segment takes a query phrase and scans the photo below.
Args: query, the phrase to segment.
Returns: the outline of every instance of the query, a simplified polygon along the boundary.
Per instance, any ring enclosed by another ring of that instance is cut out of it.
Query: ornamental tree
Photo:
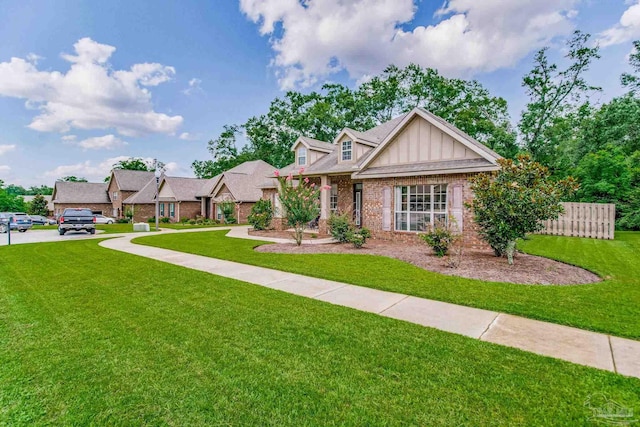
[[[292,173],[285,177],[281,176],[277,170],[275,175],[279,182],[279,197],[286,214],[288,225],[294,227],[294,237],[297,245],[301,245],[303,232],[308,223],[316,219],[320,212],[319,194],[321,190],[325,190],[328,188],[319,188],[307,178],[302,178],[303,168],[300,168],[298,179],[294,181]]]
[[[48,210],[48,206],[46,199],[42,195],[38,194],[34,198],[28,205],[28,214],[47,216],[49,211]]]
[[[557,219],[564,209],[560,203],[572,194],[578,187],[576,181],[570,177],[564,180],[556,181],[551,180],[549,170],[526,155],[519,155],[516,160],[506,159],[497,160],[502,169],[492,174],[478,174],[470,179],[475,198],[468,206],[472,209],[475,221],[479,228],[480,237],[490,245],[497,256],[507,256],[509,264],[513,264],[517,238],[524,238],[526,234],[541,230],[544,226],[542,222],[546,220]]]

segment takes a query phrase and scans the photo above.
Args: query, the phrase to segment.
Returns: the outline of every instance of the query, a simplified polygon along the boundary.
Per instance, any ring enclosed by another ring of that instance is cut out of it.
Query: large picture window
[[[447,203],[446,198],[447,188],[446,184],[438,184],[434,185],[397,186],[395,189],[395,231],[423,231],[427,229],[428,225],[432,225],[437,221],[446,221],[447,217]]]
[[[342,155],[341,157],[342,161],[348,161],[352,160],[352,141],[344,141],[343,140],[341,149]]]

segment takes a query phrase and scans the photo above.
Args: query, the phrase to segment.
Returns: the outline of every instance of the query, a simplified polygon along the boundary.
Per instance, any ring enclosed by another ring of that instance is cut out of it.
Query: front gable
[[[159,199],[175,199],[175,194],[171,188],[168,184],[166,180],[165,180],[161,183],[158,194]]]
[[[325,156],[330,151],[326,150],[319,150],[305,142],[303,138],[299,138],[292,147],[292,151],[294,151],[295,155],[295,165],[298,167],[303,167],[310,166],[318,160]],[[299,151],[301,148],[307,151],[304,152],[305,158],[304,163],[299,163],[299,158],[303,153]]]
[[[231,191],[225,183],[221,181],[221,182],[212,194],[214,200],[221,201],[228,201],[233,200],[235,199],[232,192]]]
[[[480,154],[465,145],[459,140],[430,123],[419,115],[410,120],[402,130],[393,137],[368,165],[370,167],[376,167],[398,165],[419,162],[435,162],[455,160],[468,160],[481,158]]]

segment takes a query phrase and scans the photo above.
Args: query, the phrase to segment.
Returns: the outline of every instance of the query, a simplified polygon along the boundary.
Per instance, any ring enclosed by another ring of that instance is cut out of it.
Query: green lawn
[[[629,378],[358,311],[101,248],[94,240],[0,247],[0,425],[295,425],[586,425],[591,412],[583,403],[591,395],[601,394],[640,414],[640,380]],[[212,239],[220,233],[203,233]]]
[[[640,233],[619,232],[615,241],[546,236],[534,236],[530,241],[522,242],[521,246],[529,252],[554,257],[592,270],[608,279],[598,284],[569,286],[537,286],[490,282],[447,276],[427,271],[395,259],[368,255],[330,254],[277,254],[256,252],[252,249],[259,244],[255,241],[227,238],[224,231],[183,235],[171,235],[137,238],[135,242],[271,268],[443,301],[515,314],[636,339],[640,337]]]

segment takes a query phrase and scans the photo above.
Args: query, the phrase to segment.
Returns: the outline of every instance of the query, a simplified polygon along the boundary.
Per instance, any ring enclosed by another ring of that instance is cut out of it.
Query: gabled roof
[[[215,199],[219,190],[225,185],[229,190],[234,200],[240,202],[254,202],[261,199],[262,193],[261,188],[268,188],[271,181],[275,182],[275,178],[271,178],[276,168],[269,164],[261,160],[256,160],[243,163],[217,176],[206,181],[199,191],[197,196],[204,197],[212,197]]]
[[[304,137],[299,137],[292,147],[292,151],[299,143],[305,144],[304,145],[313,150],[324,152],[328,153],[335,150],[336,146],[333,144],[315,139],[306,137],[302,136]]]
[[[140,191],[150,180],[155,179],[155,172],[119,169],[113,169],[110,177],[109,184],[114,178],[120,191]]]
[[[122,204],[151,204],[155,203],[156,189],[156,184],[155,179],[152,179],[139,191],[133,194],[124,200]]]
[[[160,189],[167,184],[175,196],[172,200],[179,201],[199,201],[197,194],[206,180],[205,179],[181,177],[171,177],[165,176],[160,184]],[[154,192],[155,194],[155,187]]]
[[[52,196],[53,203],[96,204],[111,203],[107,193],[108,183],[75,182],[57,181],[54,186],[54,190]]]
[[[423,108],[417,107],[402,117],[384,138],[380,143],[362,163],[360,167],[364,170],[404,128],[413,118],[420,116],[428,122],[433,125],[488,161],[492,165],[496,165],[496,160],[502,157],[461,130]]]

